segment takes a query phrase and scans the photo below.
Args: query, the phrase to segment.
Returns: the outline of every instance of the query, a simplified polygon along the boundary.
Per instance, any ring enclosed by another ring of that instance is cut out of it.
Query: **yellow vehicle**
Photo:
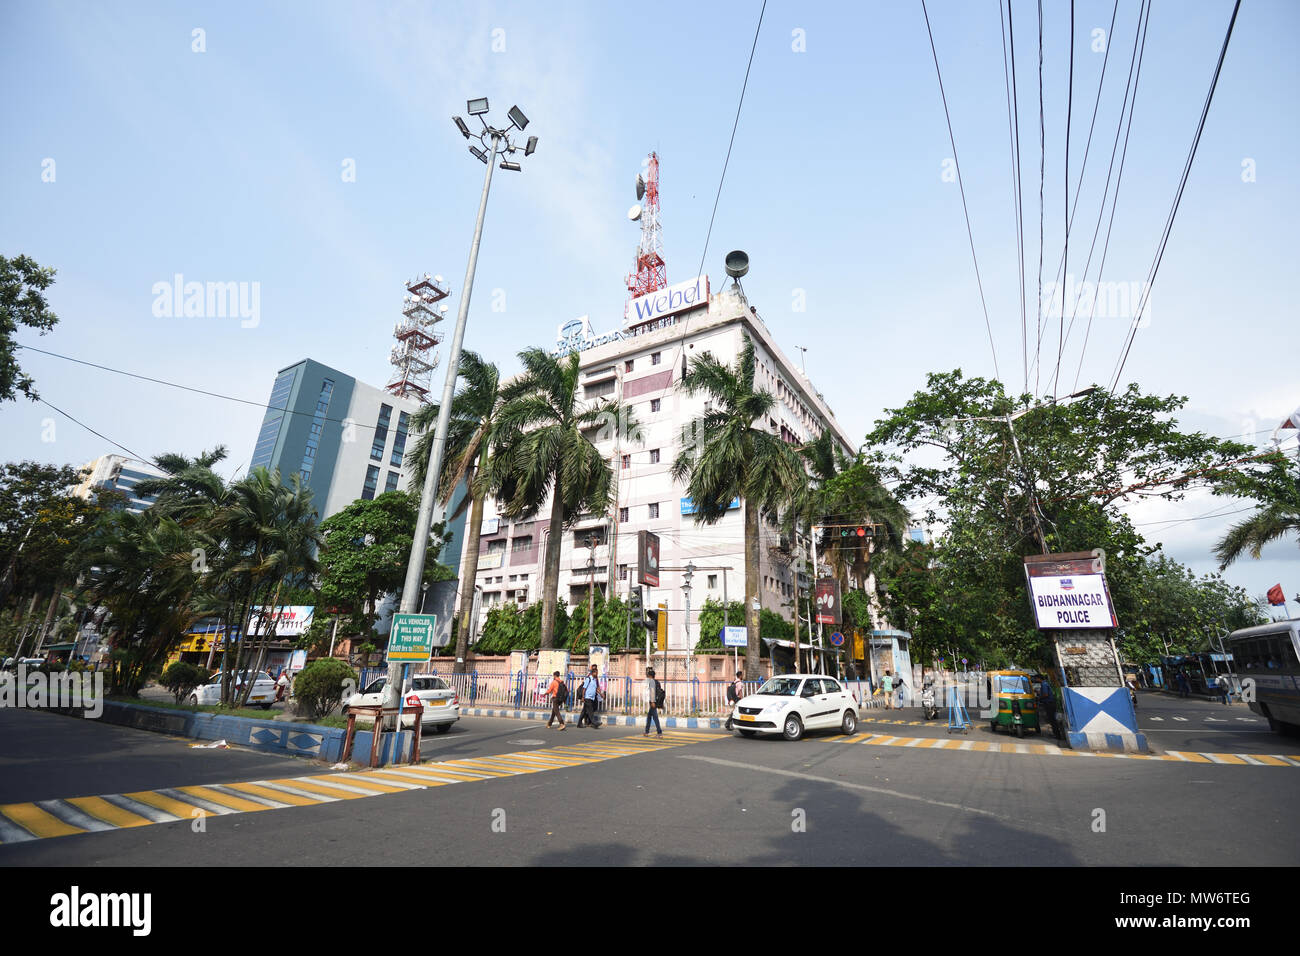
[[[1020,670],[991,671],[988,676],[990,698],[993,704],[991,728],[995,734],[1001,726],[1019,737],[1023,737],[1026,729],[1033,730],[1041,735],[1035,691],[1031,672]]]

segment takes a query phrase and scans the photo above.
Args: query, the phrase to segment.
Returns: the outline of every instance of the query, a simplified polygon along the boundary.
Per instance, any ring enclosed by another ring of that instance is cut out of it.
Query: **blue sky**
[[[382,385],[405,278],[422,271],[444,274],[458,300],[483,171],[449,121],[469,96],[488,95],[497,117],[517,101],[541,142],[522,175],[496,172],[465,344],[512,371],[519,348],[550,344],[560,322],[589,313],[598,332],[619,325],[638,230],[624,218],[643,155],[655,148],[662,160],[662,223],[670,283],[696,275],[760,3],[130,4],[8,2],[0,7],[0,74],[5,145],[0,152],[0,248],[60,270],[50,301],[62,320],[50,336],[20,335],[25,344],[264,403],[276,369],[308,356]],[[723,254],[741,247],[752,257],[745,290],[789,355],[806,345],[808,371],[852,436],[864,436],[883,409],[903,404],[932,369],[994,374],[957,187],[942,176],[951,151],[920,3],[801,4],[769,2],[705,266],[718,288]],[[1248,0],[1241,13],[1170,243],[1123,377],[1151,392],[1187,395],[1186,426],[1259,441],[1300,402],[1300,378],[1288,356],[1295,329],[1293,224],[1300,218],[1297,43],[1300,7],[1284,0]],[[929,3],[1002,378],[1017,390],[1024,382],[1000,23],[995,2]],[[1141,283],[1149,269],[1233,6],[1228,0],[1155,4],[1104,280]],[[155,386],[28,352],[20,358],[47,400],[141,455],[228,445],[231,472],[247,464],[261,415],[259,409]],[[1046,282],[1061,257],[1069,4],[1047,0],[1044,35]],[[1078,276],[1093,232],[1136,26],[1137,0],[1121,0],[1071,247],[1071,273]],[[0,407],[4,457],[82,463],[112,448],[45,406],[21,401]],[[1014,0],[1031,321],[1037,264],[1037,6]],[[155,317],[152,287],[180,273],[188,280],[259,283],[260,319]],[[1070,180],[1076,182],[1103,59],[1092,32],[1109,26],[1114,3],[1077,2]],[[1300,587],[1300,553],[1288,542],[1229,569],[1228,579],[1258,593],[1280,579],[1291,595]],[[1147,526],[1144,531],[1201,572],[1229,518]],[[1098,318],[1083,359],[1080,386],[1109,380],[1128,322]],[[1230,510],[1223,501],[1196,495],[1178,505],[1143,506],[1133,519],[1156,522]],[[1062,379],[1072,384],[1082,339],[1067,341]],[[1055,325],[1042,346],[1055,367]]]

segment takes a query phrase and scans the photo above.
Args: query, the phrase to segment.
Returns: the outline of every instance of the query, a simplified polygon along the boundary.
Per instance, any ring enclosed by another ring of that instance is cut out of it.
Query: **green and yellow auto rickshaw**
[[[993,706],[991,728],[994,733],[1001,727],[1021,738],[1027,729],[1041,734],[1035,690],[1030,672],[1019,670],[991,671],[988,676],[990,695]]]

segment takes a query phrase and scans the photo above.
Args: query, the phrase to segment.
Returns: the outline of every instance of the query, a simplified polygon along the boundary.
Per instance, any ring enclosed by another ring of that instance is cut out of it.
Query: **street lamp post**
[[[457,319],[448,355],[446,376],[427,468],[399,611],[403,613],[416,613],[436,493],[439,486],[462,345],[467,319],[494,165],[499,154],[502,158],[501,168],[511,171],[521,171],[520,164],[503,159],[507,153],[512,156],[522,148],[526,157],[536,150],[537,136],[529,137],[525,147],[517,147],[510,140],[511,129],[523,131],[529,121],[516,105],[508,113],[509,125],[503,128],[491,127],[483,117],[489,109],[486,97],[467,101],[467,113],[479,118],[484,130],[476,136],[484,148],[469,145],[470,152],[487,166]],[[400,663],[390,663],[383,701],[386,708],[395,708],[401,696],[402,667]],[[461,117],[452,117],[457,127],[467,140],[474,135]]]

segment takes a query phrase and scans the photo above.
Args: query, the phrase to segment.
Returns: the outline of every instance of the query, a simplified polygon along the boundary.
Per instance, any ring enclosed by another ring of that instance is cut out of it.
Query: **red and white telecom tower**
[[[636,182],[636,196],[640,202],[629,210],[629,219],[641,222],[641,238],[637,249],[635,271],[627,276],[626,281],[630,299],[667,287],[666,268],[663,256],[662,235],[659,217],[659,161],[656,152],[651,152],[646,163],[647,169],[644,176],[638,174]]]
[[[404,317],[395,325],[394,336],[397,341],[390,354],[390,361],[394,368],[394,373],[386,387],[387,391],[396,396],[410,398],[425,402],[430,389],[432,372],[438,363],[438,356],[431,351],[443,339],[435,325],[442,320],[447,310],[447,304],[438,304],[451,293],[441,277],[426,274],[411,279],[406,285],[407,293],[403,299],[402,312]]]

